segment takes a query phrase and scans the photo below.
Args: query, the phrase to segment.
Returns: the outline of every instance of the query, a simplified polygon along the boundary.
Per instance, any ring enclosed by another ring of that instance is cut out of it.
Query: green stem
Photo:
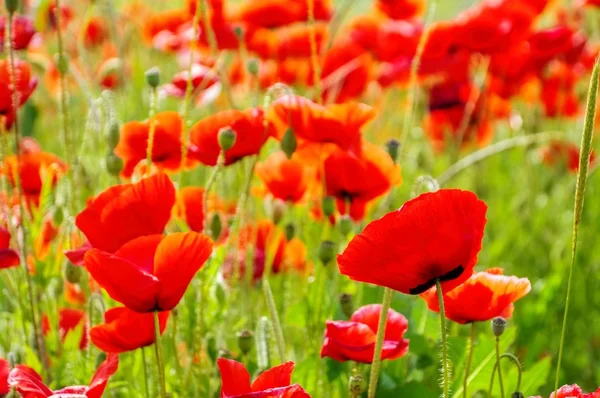
[[[390,308],[393,294],[393,290],[386,287],[384,290],[382,303],[378,326],[378,329],[375,346],[369,381],[368,394],[368,398],[373,398],[375,397],[380,371],[382,350],[389,308]]]
[[[522,383],[522,367],[520,362],[516,356],[510,353],[505,353],[500,356],[500,359],[505,358],[509,359],[516,365],[518,373],[518,377],[516,391],[520,391],[521,381]],[[494,382],[495,374],[500,363],[496,362],[493,369],[488,393],[488,397],[491,397],[493,384]]]
[[[466,363],[465,368],[465,374],[463,384],[463,394],[465,398],[468,398],[467,390],[468,388],[468,379],[470,372],[471,365],[474,348],[475,330],[475,322],[471,322],[469,339],[468,344],[468,351]]]
[[[146,398],[150,398],[149,387],[149,380],[147,366],[146,356],[145,347],[142,347],[141,351],[142,355],[144,378],[145,394]]]
[[[579,169],[577,177],[577,182],[575,196],[573,231],[571,258],[568,277],[567,290],[558,358],[555,380],[555,396],[559,386],[559,381],[567,323],[569,306],[572,287],[572,278],[576,255],[578,239],[578,231],[583,209],[585,189],[586,185],[592,144],[595,121],[599,71],[599,65],[597,59],[592,73],[588,95],[585,120],[580,149]]]
[[[218,156],[217,161],[208,180],[205,188],[202,206],[203,206],[203,215],[204,219],[203,226],[204,234],[210,235],[210,220],[208,208],[208,202],[211,190],[217,179],[218,175],[224,164],[225,160],[225,155],[222,149]]]
[[[442,378],[443,398],[448,398],[449,396],[450,370],[449,371],[448,353],[447,330],[447,326],[442,288],[439,278],[436,282],[436,288],[440,312],[441,340],[441,350],[442,372]]]
[[[267,305],[270,317],[272,321],[276,341],[279,355],[282,363],[286,361],[286,351],[285,344],[282,327],[279,318],[277,311],[275,302],[271,288],[267,278],[263,276],[262,283],[263,291]]]
[[[150,106],[149,113],[149,134],[148,134],[146,158],[147,168],[146,172],[149,173],[152,165],[153,149],[155,132],[156,128],[156,124],[155,117],[157,109],[157,87],[152,87],[151,90]]]
[[[159,312],[154,310],[154,320],[155,342],[155,354],[157,363],[159,380],[161,394],[161,398],[167,398],[166,387],[165,375],[164,368],[164,363],[160,337]]]
[[[497,367],[498,378],[499,380],[501,395],[502,398],[505,398],[504,391],[504,387],[503,383],[502,372],[500,364],[501,355],[500,354],[500,338],[496,336],[496,348],[495,346],[496,354],[496,364],[495,368]],[[492,376],[493,378],[493,373]]]

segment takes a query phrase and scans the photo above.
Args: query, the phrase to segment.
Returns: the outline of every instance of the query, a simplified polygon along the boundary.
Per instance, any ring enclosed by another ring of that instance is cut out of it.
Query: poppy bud
[[[400,143],[397,139],[390,139],[386,144],[387,151],[392,160],[393,160],[395,164],[398,158],[398,155],[401,144]]]
[[[9,14],[11,15],[15,13],[17,11],[19,3],[19,0],[5,0],[5,6]]]
[[[218,141],[221,148],[224,152],[232,148],[235,144],[237,136],[236,132],[231,129],[231,128],[227,127],[220,130],[218,134]]]
[[[234,359],[233,358],[232,352],[225,348],[220,348],[218,351],[218,358]]]
[[[340,231],[344,236],[351,232],[353,227],[353,222],[350,216],[348,215],[342,215],[340,219]]]
[[[363,393],[366,389],[366,381],[365,381],[363,376],[359,374],[357,375],[351,376],[349,380],[349,392],[354,396],[358,396]]]
[[[240,41],[243,40],[244,32],[241,26],[236,26],[234,29],[234,33],[235,35]]]
[[[288,159],[292,159],[291,158],[297,147],[297,140],[294,132],[292,128],[288,128],[285,133],[281,141],[281,148],[285,153]]]
[[[57,205],[53,208],[52,215],[52,221],[54,225],[59,226],[61,225],[64,220],[64,212],[62,206],[58,205]]]
[[[107,136],[107,143],[110,149],[112,149],[116,148],[120,140],[120,129],[119,124],[115,121],[114,121],[110,124]]]
[[[349,319],[354,311],[353,299],[353,295],[349,293],[342,293],[339,298],[340,305],[343,312],[346,316]]]
[[[95,367],[97,368],[105,361],[107,357],[106,353],[102,352],[96,356],[95,363]]]
[[[322,206],[323,212],[326,217],[330,217],[334,212],[335,208],[335,199],[331,196],[327,196],[323,198],[322,202]]]
[[[59,297],[63,294],[64,288],[64,283],[58,279],[53,279],[50,283],[48,289],[49,292],[52,297]]]
[[[278,224],[284,216],[286,208],[286,203],[283,201],[279,199],[275,199],[273,202],[272,209],[272,213],[273,223]]]
[[[245,329],[244,329],[237,334],[238,340],[238,346],[240,350],[244,355],[248,354],[251,350],[251,349],[254,344],[254,335],[252,331]]]
[[[227,301],[227,296],[224,287],[219,283],[218,283],[214,285],[214,294],[219,305],[224,305]]]
[[[65,261],[64,272],[64,276],[67,281],[73,284],[76,284],[80,282],[82,274],[81,269],[81,267],[75,265],[68,261],[66,263]]]
[[[493,333],[496,337],[500,337],[504,332],[506,328],[507,322],[503,317],[497,317],[492,320],[492,329]]]
[[[286,239],[287,241],[291,241],[294,238],[295,234],[295,225],[292,223],[290,223],[285,226],[285,233]]]
[[[63,75],[67,73],[69,69],[69,59],[67,54],[65,53],[56,53],[54,59],[58,72]]]
[[[259,64],[257,60],[255,59],[251,59],[247,62],[246,66],[247,70],[251,75],[256,76],[258,75],[259,71]]]
[[[521,392],[517,392],[519,391],[512,393],[511,398],[524,398],[524,394]]]
[[[106,168],[109,173],[110,174],[114,176],[118,176],[124,166],[124,164],[123,160],[119,157],[111,153],[112,154],[109,154],[105,160],[106,164]]]
[[[213,213],[210,222],[209,227],[211,238],[215,241],[217,241],[221,234],[222,229],[222,225],[221,218],[218,213]]]
[[[148,85],[153,88],[157,88],[160,83],[160,70],[157,66],[152,68],[148,69],[145,73],[146,80]]]
[[[319,259],[326,265],[334,259],[336,254],[336,248],[334,242],[327,240],[322,241],[319,247],[318,254]]]

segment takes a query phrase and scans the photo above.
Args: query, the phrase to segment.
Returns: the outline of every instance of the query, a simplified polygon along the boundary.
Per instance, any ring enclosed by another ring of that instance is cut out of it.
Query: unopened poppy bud
[[[295,234],[295,225],[291,223],[290,223],[285,226],[285,233],[286,239],[287,241],[291,241],[294,238]]]
[[[5,0],[5,7],[9,14],[13,14],[17,11],[19,4],[19,0]]]
[[[50,283],[48,289],[49,292],[52,297],[59,297],[63,294],[64,288],[64,283],[58,279],[53,279]]]
[[[281,148],[286,155],[288,159],[292,159],[291,158],[297,147],[297,141],[296,136],[292,128],[288,128],[285,132],[283,137],[281,141]]]
[[[334,213],[335,209],[335,199],[331,196],[327,196],[323,198],[322,202],[322,206],[323,212],[326,217],[329,217]]]
[[[492,320],[492,329],[493,333],[496,337],[500,337],[504,332],[506,328],[507,322],[503,317],[497,317]]]
[[[218,351],[218,357],[221,358],[232,359],[233,357],[232,352],[225,348],[220,348]]]
[[[280,199],[276,199],[273,201],[272,208],[272,213],[273,223],[278,224],[284,216],[286,208],[286,203]]]
[[[398,158],[398,157],[400,146],[400,142],[396,139],[390,139],[386,144],[387,151],[392,160],[393,160],[395,164]]]
[[[247,62],[246,66],[247,70],[251,75],[256,76],[258,75],[259,71],[259,64],[257,60],[255,59],[251,59]]]
[[[146,80],[148,85],[153,88],[155,88],[159,86],[160,82],[160,70],[157,66],[152,68],[148,69],[145,73]]]
[[[343,312],[346,316],[348,318],[350,318],[354,311],[353,296],[352,294],[348,293],[342,293],[339,298],[341,308]]]
[[[107,136],[107,143],[110,149],[112,149],[116,148],[119,143],[120,139],[120,129],[119,124],[115,121],[110,124]]]
[[[107,357],[106,353],[102,352],[96,356],[95,363],[95,367],[97,368],[105,361]]]
[[[110,174],[117,177],[122,170],[124,166],[124,164],[123,160],[119,157],[111,153],[112,154],[109,154],[105,160],[106,164],[106,168],[109,173]]]
[[[63,206],[57,205],[53,208],[52,215],[52,221],[55,226],[60,226],[64,220],[64,212],[62,207]]]
[[[221,148],[224,152],[232,148],[235,144],[237,136],[236,132],[231,129],[227,127],[220,130],[218,134],[218,141]]]
[[[349,391],[353,396],[357,396],[361,394],[365,391],[366,391],[366,381],[365,381],[363,376],[359,374],[357,375],[351,376],[349,380]]]
[[[336,250],[334,242],[327,240],[322,241],[319,247],[318,255],[319,259],[324,263],[322,264],[327,264],[334,259],[336,254]]]
[[[69,59],[67,54],[65,53],[56,53],[54,58],[57,69],[60,74],[65,74],[68,72],[69,68]]]
[[[80,282],[82,274],[81,269],[81,267],[75,265],[68,261],[65,262],[64,271],[64,276],[67,281],[73,284],[76,284]]]
[[[222,228],[222,224],[220,215],[217,213],[213,213],[211,218],[210,221],[209,228],[211,237],[214,241],[218,240],[221,234]]]
[[[254,335],[252,331],[245,329],[237,333],[238,341],[238,346],[240,350],[244,355],[248,354],[251,350],[254,343]]]
[[[350,216],[348,215],[342,215],[340,219],[340,231],[344,236],[351,232],[351,231],[353,227],[353,222]]]
[[[524,398],[524,394],[521,392],[517,392],[519,391],[512,393],[511,398]]]
[[[238,40],[242,40],[243,39],[244,31],[242,27],[240,26],[236,26],[234,29],[234,33],[238,39]]]

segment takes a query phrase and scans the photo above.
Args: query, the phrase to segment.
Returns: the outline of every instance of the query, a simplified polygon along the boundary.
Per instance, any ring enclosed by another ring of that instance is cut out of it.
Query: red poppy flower
[[[10,365],[8,361],[2,358],[0,358],[0,396],[4,396],[8,394],[11,390],[9,385],[8,382],[8,378],[10,371]]]
[[[59,10],[57,10],[56,1],[52,0],[49,3],[47,10],[47,16],[49,24],[52,29],[56,29],[57,21],[56,14],[60,12],[60,16],[61,28],[63,29],[67,27],[73,18],[75,13],[71,7],[67,5],[61,4]]]
[[[105,323],[95,326],[90,329],[90,339],[95,346],[106,353],[121,353],[138,349],[155,343],[154,314],[150,313],[139,314],[124,307],[118,307],[107,310],[104,315]],[[160,330],[161,334],[164,332],[169,315],[169,311],[158,313]]]
[[[219,112],[199,121],[190,128],[190,137],[192,144],[196,147],[190,156],[204,164],[210,166],[216,165],[219,154],[221,150],[218,139],[219,131],[224,128],[230,128],[237,134],[234,146],[225,153],[225,165],[229,165],[247,156],[257,154],[272,133],[270,125],[265,125],[264,114],[262,108],[251,108],[245,111],[229,110]]]
[[[5,118],[4,122],[7,129],[11,127],[14,120],[13,93],[11,80],[10,67],[8,60],[4,59],[0,61],[0,120],[2,116]],[[17,93],[18,103],[18,108],[26,102],[33,92],[37,85],[37,78],[31,75],[31,68],[30,64],[24,61],[17,59],[15,63]]]
[[[384,286],[406,294],[420,294],[433,287],[438,279],[441,283],[445,293],[449,292],[469,278],[477,261],[477,255],[481,249],[486,217],[487,206],[471,192],[453,189],[444,189],[436,192],[426,193],[405,203],[399,210],[389,213],[382,218],[370,223],[362,233],[353,238],[346,249],[338,258],[340,272],[354,280]]]
[[[255,53],[263,59],[272,59],[282,60],[290,58],[306,58],[310,57],[312,53],[310,37],[311,37],[311,26],[305,24],[285,26],[272,30],[265,28],[257,29],[249,33],[246,39],[248,50]],[[322,46],[326,44],[328,32],[328,28],[326,23],[316,23],[314,27],[315,31],[315,39],[317,51],[320,52]]]
[[[91,47],[95,47],[101,44],[108,38],[109,34],[108,30],[103,20],[97,17],[92,17],[84,26],[82,30],[83,40],[84,45],[89,48]]]
[[[229,18],[236,21],[240,21],[252,26],[268,28],[273,28],[291,24],[295,22],[300,22],[307,21],[308,17],[308,0],[264,0],[259,2],[247,0],[235,8],[233,15]],[[314,0],[314,16],[315,20],[328,20],[332,14],[332,8],[329,0]]]
[[[88,341],[88,330],[85,311],[71,308],[63,308],[59,311],[58,322],[59,330],[61,341],[64,341],[69,333],[73,331],[82,324],[83,326],[83,330],[80,341],[79,348],[83,350],[87,347]],[[42,319],[42,330],[46,336],[51,330],[50,320],[46,314]]]
[[[20,50],[27,49],[28,46],[35,33],[35,29],[33,20],[29,16],[14,15],[13,20],[12,44],[14,50]],[[0,31],[5,33],[6,27],[7,17],[3,15],[0,18]],[[4,52],[4,45],[5,35],[0,35],[0,52]]]
[[[236,361],[223,358],[220,358],[216,360],[220,371],[222,383],[221,392],[221,398],[257,398],[261,397],[278,398],[311,398],[298,384],[291,385],[291,377],[295,364],[292,362],[287,362],[283,364],[272,368],[264,372],[257,377],[253,383],[250,382],[250,375],[243,364]]]
[[[188,225],[191,230],[197,232],[203,232],[205,217],[203,206],[204,206],[204,188],[190,186],[179,189],[177,205],[175,210],[178,217],[182,218]],[[215,212],[225,217],[229,217],[235,214],[237,205],[234,203],[229,203],[221,199],[212,193],[207,202],[209,212]],[[226,228],[228,224],[224,222],[221,237],[227,237]]]
[[[109,379],[118,370],[118,355],[114,354],[109,354],[106,359],[97,369],[89,385],[90,386],[73,386],[54,391],[47,387],[43,382],[40,376],[32,369],[22,366],[15,367],[10,373],[8,380],[9,384],[16,389],[18,393],[24,397],[31,398],[42,398],[70,396],[93,398],[101,398],[103,394]]]
[[[565,385],[559,388],[556,392],[556,394],[553,392],[551,393],[550,398],[600,398],[600,388],[597,389],[596,392],[588,393],[584,393],[582,389],[576,384],[571,385]],[[539,396],[534,397],[529,398],[542,398]]]
[[[180,169],[181,165],[182,127],[182,119],[178,112],[167,111],[156,114],[154,121],[155,135],[152,149],[152,162],[160,169],[171,171],[176,171]],[[124,124],[121,128],[121,135],[119,143],[115,150],[115,154],[124,160],[124,167],[121,173],[124,177],[128,178],[132,176],[135,169],[140,161],[146,160],[147,156],[147,147],[150,128],[150,119],[143,122],[134,121]],[[190,154],[187,159],[194,155]],[[192,165],[188,163],[187,166]]]
[[[88,271],[100,286],[104,288],[112,298],[137,312],[146,312],[171,310],[178,304],[195,274],[204,264],[212,252],[213,243],[207,236],[193,232],[166,235],[152,235],[140,237],[129,241],[113,254],[96,249],[89,250],[85,255],[84,262]]]
[[[376,7],[390,18],[395,19],[409,19],[419,15],[424,11],[424,0],[377,0]]]
[[[109,188],[92,200],[84,210],[76,216],[75,222],[77,226],[89,240],[91,246],[107,252],[114,252],[124,244],[138,237],[162,233],[171,216],[171,210],[175,203],[175,189],[169,177],[163,174],[157,174],[133,184],[117,185]]]
[[[448,293],[444,293],[444,300],[446,315],[452,321],[463,324],[472,322],[487,321],[500,316],[506,318],[511,318],[514,307],[513,303],[528,294],[531,289],[530,281],[526,278],[518,278],[514,276],[503,276],[503,269],[495,268],[482,272],[474,273],[468,280]],[[436,286],[420,295],[426,302],[430,310],[439,312],[439,305]]]
[[[564,165],[569,172],[573,173],[577,173],[579,166],[580,151],[578,145],[566,141],[554,140],[546,146],[541,148],[541,157],[543,162],[547,165],[553,167],[557,165]],[[596,161],[596,156],[595,152],[592,152],[590,158],[590,165]]]
[[[578,60],[585,46],[586,38],[580,33],[565,25],[560,25],[552,28],[536,32],[530,36],[529,41],[532,57],[541,68],[552,60],[562,55],[567,62],[572,63]]]
[[[349,40],[345,40],[335,44],[326,52],[321,71],[323,94],[325,101],[329,103],[334,102],[339,103],[343,103],[361,96],[366,89],[371,79],[372,71],[372,59],[370,54],[360,46]]]
[[[87,303],[87,299],[85,294],[82,290],[79,284],[74,284],[67,281],[64,282],[65,294],[65,301],[69,304],[80,306],[85,306]],[[82,259],[81,265],[83,265],[83,261]]]
[[[268,157],[265,161],[257,164],[255,170],[258,177],[265,185],[268,191],[276,198],[286,201],[298,202],[303,197],[308,185],[308,177],[304,166],[302,162],[295,158],[288,159],[284,152],[276,152]]]
[[[326,326],[325,338],[321,352],[321,357],[329,357],[335,360],[344,362],[350,360],[362,363],[372,363],[381,309],[381,304],[372,304],[361,307],[351,316],[350,321],[327,321]],[[403,337],[408,328],[408,320],[401,314],[389,308],[387,321],[385,327],[385,332],[381,358],[384,360],[388,359],[392,360],[401,357],[407,353],[409,341]]]
[[[4,269],[19,266],[20,264],[20,259],[17,251],[10,248],[10,242],[11,238],[10,234],[8,230],[0,226],[0,269]]]
[[[49,213],[42,221],[41,227],[34,241],[35,255],[38,260],[44,259],[49,253],[51,244],[58,235],[59,229],[54,225],[52,217]]]
[[[209,97],[214,94],[215,89],[218,89],[217,94],[220,92],[219,78],[217,73],[213,71],[210,67],[200,64],[193,64],[191,72],[192,95],[200,95],[199,101],[202,101],[202,97]],[[170,83],[162,86],[162,91],[168,95],[179,98],[185,98],[188,81],[188,71],[186,70],[175,75]]]
[[[364,140],[362,146],[362,156],[358,157],[340,149],[336,150],[326,158],[324,163],[325,183],[327,194],[336,197],[339,211],[343,214],[349,214],[354,220],[361,220],[365,214],[365,207],[368,202],[386,193],[394,185],[399,184],[401,180],[400,169],[383,149]]]
[[[562,62],[552,62],[548,68],[548,74],[543,77],[541,81],[541,98],[546,116],[552,117],[567,116],[576,116],[579,109],[579,101],[576,89],[576,84],[579,80],[580,74],[567,64]]]
[[[156,48],[165,51],[174,51],[180,49],[183,43],[182,38],[179,36],[181,32],[191,20],[191,18],[187,11],[178,9],[173,9],[160,12],[153,15],[145,20],[142,30],[143,37],[146,42]]]

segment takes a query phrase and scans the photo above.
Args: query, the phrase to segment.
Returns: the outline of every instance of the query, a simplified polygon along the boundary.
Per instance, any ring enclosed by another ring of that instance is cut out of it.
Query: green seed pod
[[[237,334],[238,340],[238,346],[241,352],[246,355],[250,352],[254,343],[254,334],[251,330],[244,329]]]
[[[64,220],[64,211],[62,206],[58,204],[56,205],[55,205],[52,211],[52,216],[53,224],[56,226],[61,226]]]
[[[288,223],[285,227],[285,233],[286,239],[287,241],[291,241],[294,238],[295,234],[295,225],[292,223]]]
[[[339,222],[340,231],[344,236],[351,232],[353,227],[353,223],[352,218],[348,215],[342,215],[340,218],[340,224]]]
[[[399,141],[396,139],[390,139],[386,144],[387,151],[392,160],[393,160],[395,164],[398,158],[399,150],[401,145]]]
[[[325,217],[329,217],[334,213],[335,209],[335,199],[331,196],[327,196],[323,198],[322,203],[322,207]]]
[[[109,173],[110,174],[117,177],[122,170],[124,166],[124,164],[123,160],[119,157],[111,153],[107,156],[105,160],[106,164],[106,168]]]
[[[244,35],[244,31],[242,27],[240,26],[236,26],[234,29],[234,33],[239,41],[243,40]]]
[[[504,332],[506,328],[507,322],[503,317],[497,317],[492,320],[492,329],[493,333],[496,337],[500,337]]]
[[[69,58],[68,54],[64,53],[60,54],[61,53],[56,53],[54,58],[57,69],[59,73],[63,75],[67,73],[69,69]]]
[[[148,69],[145,73],[146,80],[148,85],[153,88],[155,88],[159,86],[160,82],[160,70],[157,66],[152,68]]]
[[[349,392],[354,395],[352,396],[357,396],[361,394],[365,391],[366,391],[366,381],[365,381],[363,376],[359,374],[357,375],[351,376],[349,380]]]
[[[120,128],[119,124],[115,121],[113,121],[110,125],[108,131],[107,137],[106,137],[109,148],[112,149],[116,148],[119,143],[120,139]]]
[[[209,229],[211,237],[213,241],[217,241],[219,238],[221,234],[222,228],[222,223],[221,218],[219,214],[215,212],[216,213],[213,213],[210,220]]]
[[[218,134],[218,141],[221,148],[224,152],[232,148],[235,144],[237,136],[236,132],[231,129],[231,128],[227,127],[220,130]]]
[[[95,363],[95,367],[97,368],[105,361],[107,357],[106,353],[102,352],[96,356]]]
[[[279,223],[285,214],[286,208],[287,207],[285,202],[279,199],[275,199],[273,202],[272,207],[272,217],[273,221],[275,224],[279,224]]]
[[[343,312],[346,315],[347,319],[351,317],[354,311],[353,295],[349,293],[342,293],[339,298],[340,306]]]
[[[321,242],[318,251],[318,256],[321,261],[325,265],[331,262],[335,258],[336,254],[336,248],[334,242],[327,240]]]
[[[294,132],[292,128],[288,128],[285,133],[281,141],[281,148],[285,153],[288,159],[292,159],[291,158],[297,147],[297,140]]]
[[[64,276],[67,281],[73,284],[78,284],[81,280],[82,272],[80,266],[77,266],[68,261],[66,261],[64,267]]]
[[[255,59],[251,59],[247,61],[246,67],[248,72],[253,76],[257,76],[259,72],[259,64],[257,60]]]
[[[18,9],[19,4],[19,0],[5,0],[5,7],[9,14],[11,15],[15,13]]]

